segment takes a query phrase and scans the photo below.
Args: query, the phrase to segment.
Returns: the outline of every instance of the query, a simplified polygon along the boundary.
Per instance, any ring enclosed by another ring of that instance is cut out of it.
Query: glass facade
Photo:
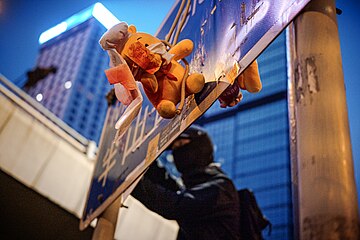
[[[108,57],[106,52],[102,50],[98,42],[101,36],[106,30],[95,18],[90,19],[69,30],[41,45],[40,53],[37,60],[37,66],[42,67],[48,67],[53,66],[57,68],[57,72],[40,81],[27,91],[34,99],[38,94],[42,95],[41,103],[58,117],[85,137],[91,140],[98,142],[100,137],[107,108],[107,103],[105,98],[106,94],[111,88],[106,79],[104,72],[108,67]]]
[[[202,125],[209,131],[215,146],[215,159],[222,164],[222,167],[233,180],[236,185],[237,189],[248,188],[253,191],[263,212],[273,224],[272,233],[269,237],[265,230],[264,235],[265,239],[293,239],[291,182],[288,123],[287,92],[286,38],[284,32],[258,57],[259,69],[263,84],[263,90],[257,94],[250,94],[243,91],[244,99],[236,108],[221,109],[217,103],[197,122]]]

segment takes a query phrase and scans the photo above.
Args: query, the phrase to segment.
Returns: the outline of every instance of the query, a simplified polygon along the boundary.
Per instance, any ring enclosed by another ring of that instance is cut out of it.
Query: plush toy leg
[[[262,84],[260,78],[257,61],[255,61],[238,77],[238,81],[240,88],[241,88],[248,91],[249,92],[254,93],[259,92],[262,88]]]
[[[240,74],[237,78],[237,81],[240,88],[244,90],[246,90],[245,84],[244,81],[244,73]]]
[[[141,78],[141,82],[143,85],[143,87],[151,93],[156,93],[158,90],[158,82],[156,76],[153,74],[145,73]]]
[[[176,112],[176,107],[174,103],[168,100],[162,100],[157,106],[156,108],[160,116],[164,118],[173,118],[175,116]]]
[[[186,91],[188,94],[192,94],[200,92],[204,86],[205,82],[205,79],[203,75],[198,73],[194,73],[190,75],[189,75],[187,79],[186,80]]]

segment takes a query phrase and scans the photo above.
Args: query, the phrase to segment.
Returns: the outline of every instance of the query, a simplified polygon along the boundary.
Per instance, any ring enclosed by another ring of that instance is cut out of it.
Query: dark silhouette
[[[198,240],[205,239],[239,239],[239,205],[238,193],[233,183],[213,161],[213,145],[210,138],[204,129],[197,127],[191,127],[183,133],[172,143],[171,147],[175,165],[181,174],[186,188],[183,190],[176,189],[176,185],[170,183],[162,177],[163,173],[154,163],[139,183],[132,194],[136,198],[143,203],[146,207],[168,219],[176,220],[179,225],[178,239],[194,239]]]
[[[53,66],[44,68],[38,67],[37,66],[34,70],[30,71],[27,72],[27,81],[24,86],[25,89],[28,89],[33,86],[41,80],[51,74],[55,74],[57,72],[57,68]]]

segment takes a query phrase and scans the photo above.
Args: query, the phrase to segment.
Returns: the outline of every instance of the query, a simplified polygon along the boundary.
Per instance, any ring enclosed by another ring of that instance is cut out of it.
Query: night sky
[[[41,33],[54,26],[72,15],[93,4],[98,1],[90,0],[64,0],[60,1],[44,0],[0,0],[0,73],[12,81],[19,81],[24,77],[24,73],[34,67],[39,48],[38,39]],[[360,52],[358,44],[360,41],[360,21],[359,17],[360,7],[360,1],[356,0],[338,1],[337,7],[343,10],[342,15],[338,16],[339,31],[343,61],[343,66],[347,98],[353,153],[357,175],[357,182],[360,187],[360,97],[360,80],[358,76],[360,75]],[[154,34],[162,21],[173,4],[171,0],[109,0],[105,1],[99,1],[106,7],[120,20],[136,25],[138,30]]]

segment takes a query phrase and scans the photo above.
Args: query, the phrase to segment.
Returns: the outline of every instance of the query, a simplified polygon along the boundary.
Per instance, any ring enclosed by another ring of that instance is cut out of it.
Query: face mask
[[[208,136],[205,134],[201,136],[191,139],[191,142],[185,145],[175,149],[172,152],[174,159],[175,164],[178,170],[182,173],[196,169],[205,167],[213,161],[213,147],[211,141]]]

